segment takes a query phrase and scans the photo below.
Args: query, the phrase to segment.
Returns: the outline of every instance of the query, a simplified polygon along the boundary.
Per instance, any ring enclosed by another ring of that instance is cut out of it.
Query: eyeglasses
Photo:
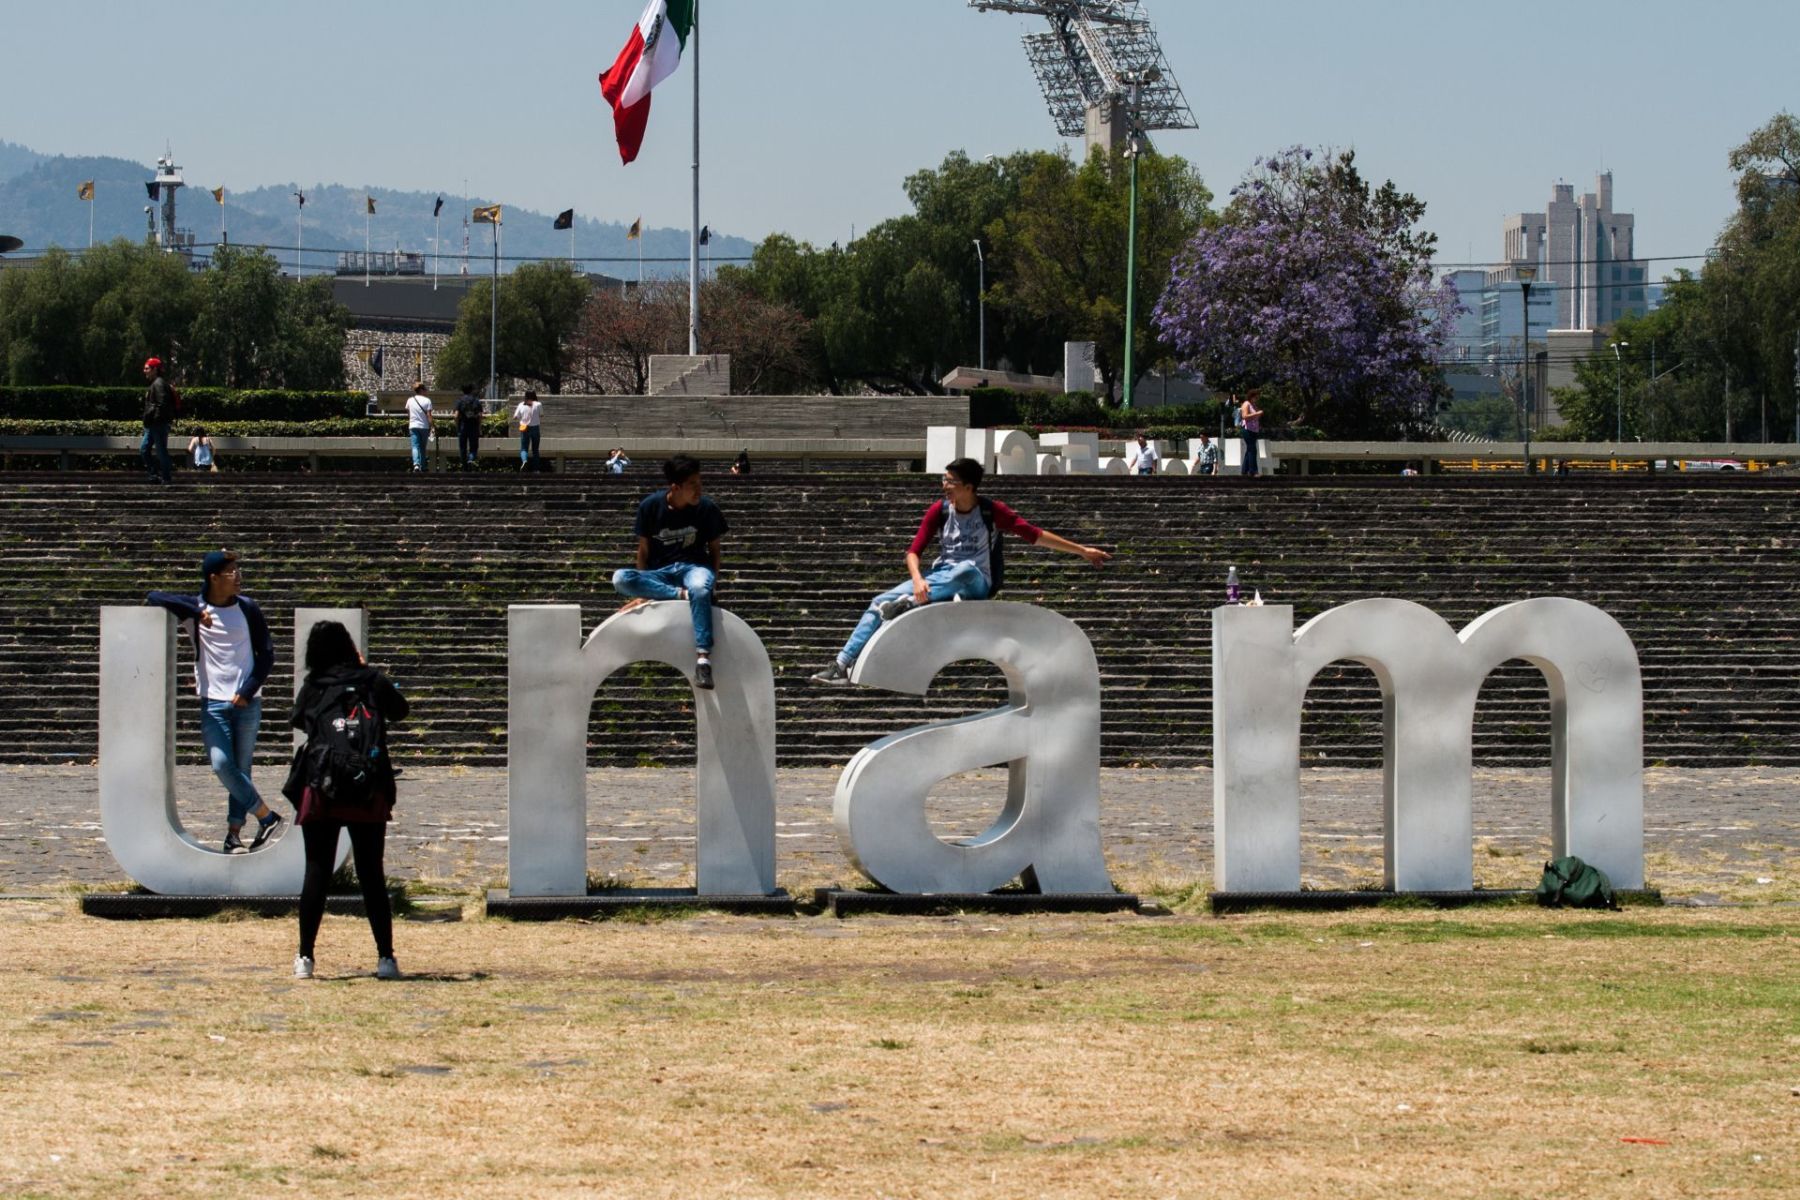
[[[216,574],[238,577],[241,573],[241,568],[236,565],[232,565],[221,568]]]

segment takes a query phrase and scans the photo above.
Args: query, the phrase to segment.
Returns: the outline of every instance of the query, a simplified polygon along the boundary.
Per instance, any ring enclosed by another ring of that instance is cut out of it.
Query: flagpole
[[[368,197],[366,197],[365,208],[365,287],[370,287],[370,251],[371,247],[370,240],[371,215],[368,209]]]
[[[488,398],[497,400],[497,309],[499,245],[500,229],[499,215],[497,212],[492,227],[492,240],[493,252],[491,284],[490,345],[490,378],[488,390]]]
[[[219,201],[221,234],[220,238],[222,246],[227,240],[225,206],[223,197],[225,193],[223,187],[221,187]]]
[[[434,233],[433,244],[434,248],[433,261],[433,291],[438,290],[440,257],[441,253],[441,201],[437,209],[434,213]]]
[[[699,353],[699,250],[700,220],[700,41],[699,0],[694,0],[692,37],[693,49],[692,210],[690,252],[689,354],[696,357]],[[640,259],[642,246],[640,239]]]
[[[90,229],[88,245],[89,249],[93,248],[94,238],[94,214],[95,200],[91,195],[88,201],[90,210]]]

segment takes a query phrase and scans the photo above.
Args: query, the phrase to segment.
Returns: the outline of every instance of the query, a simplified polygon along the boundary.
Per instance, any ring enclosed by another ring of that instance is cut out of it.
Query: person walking
[[[687,455],[675,455],[664,464],[665,490],[647,496],[639,505],[634,529],[637,545],[635,567],[616,571],[611,582],[617,592],[632,599],[618,611],[630,612],[656,600],[687,600],[690,606],[696,647],[695,687],[708,690],[714,687],[711,653],[714,642],[712,603],[720,561],[720,539],[730,528],[717,504],[703,493],[700,463]]]
[[[833,685],[849,683],[851,670],[865,645],[883,622],[893,620],[916,607],[943,601],[987,599],[999,591],[1004,581],[1004,533],[1013,533],[1029,544],[1038,544],[1079,556],[1097,568],[1111,559],[1110,553],[1095,547],[1078,544],[1025,522],[1009,505],[978,495],[985,468],[973,459],[961,458],[948,463],[941,481],[943,497],[927,509],[904,559],[911,579],[873,598],[845,645],[831,663],[810,677],[812,682]],[[927,572],[922,566],[922,556],[934,536],[938,539],[940,553]]]
[[[167,447],[170,425],[175,415],[175,394],[165,375],[165,365],[159,357],[149,357],[144,364],[143,373],[148,382],[142,405],[143,434],[140,446],[140,455],[149,482],[165,484],[172,482],[172,467]]]
[[[1264,412],[1257,405],[1259,391],[1252,389],[1245,397],[1239,409],[1239,415],[1242,427],[1243,457],[1240,470],[1243,476],[1259,476],[1259,458],[1258,445],[1260,437],[1260,419]]]
[[[541,445],[541,421],[542,407],[534,390],[527,390],[513,415],[519,431],[520,453],[520,471],[535,469],[538,462]]]
[[[346,625],[325,620],[311,628],[305,653],[306,678],[288,718],[306,737],[283,790],[296,808],[306,859],[299,909],[299,943],[294,962],[294,977],[308,980],[315,974],[315,949],[341,834],[348,831],[357,876],[377,954],[376,978],[399,979],[384,865],[385,832],[396,801],[395,775],[385,738],[388,727],[406,718],[409,704],[383,672],[365,664]]]
[[[463,470],[477,468],[483,411],[482,404],[472,384],[464,384],[456,405],[455,414],[458,443],[458,461]]]
[[[1198,474],[1208,476],[1217,474],[1219,449],[1206,433],[1200,433],[1199,438],[1199,445],[1197,453]]]
[[[1145,433],[1139,432],[1135,437],[1135,441],[1129,448],[1127,463],[1128,473],[1136,475],[1153,475],[1157,473],[1160,458],[1155,444],[1148,441]]]
[[[408,420],[408,431],[411,444],[411,470],[417,474],[426,470],[426,453],[432,430],[431,422],[433,406],[424,384],[420,381],[415,387],[405,406]]]
[[[194,642],[196,687],[201,703],[201,734],[212,770],[228,792],[228,826],[222,849],[228,854],[247,850],[240,835],[248,815],[256,815],[260,827],[248,849],[257,850],[282,826],[284,818],[264,804],[251,778],[261,718],[260,691],[275,663],[275,646],[260,606],[241,592],[241,565],[235,552],[220,550],[207,553],[202,560],[203,587],[198,595],[152,591],[144,601],[175,614]]]

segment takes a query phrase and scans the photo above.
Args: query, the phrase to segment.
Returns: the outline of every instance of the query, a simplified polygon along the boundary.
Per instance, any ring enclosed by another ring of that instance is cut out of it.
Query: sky
[[[189,176],[244,190],[270,183],[336,183],[490,196],[551,213],[573,205],[585,216],[686,228],[690,202],[692,58],[656,94],[643,154],[622,166],[596,79],[620,51],[643,0],[310,0],[302,5],[260,0],[97,0],[59,5],[13,0],[5,22],[9,61],[0,76],[0,137],[48,153],[112,155],[150,162],[169,144]],[[1727,152],[1781,109],[1800,107],[1792,82],[1800,3],[1654,0],[1613,7],[1524,0],[1489,7],[1444,0],[1274,0],[1263,4],[1145,0],[1199,129],[1158,134],[1157,147],[1187,159],[1221,198],[1260,155],[1294,144],[1355,149],[1366,178],[1392,181],[1424,200],[1444,265],[1498,258],[1505,214],[1542,209],[1557,180],[1590,192],[1596,171],[1614,171],[1616,209],[1635,213],[1639,256],[1703,255],[1734,205]],[[908,210],[902,180],[960,148],[973,156],[1062,147],[1018,39],[1047,25],[1039,18],[973,11],[963,0],[700,0],[703,222],[753,240],[778,230],[823,246]]]

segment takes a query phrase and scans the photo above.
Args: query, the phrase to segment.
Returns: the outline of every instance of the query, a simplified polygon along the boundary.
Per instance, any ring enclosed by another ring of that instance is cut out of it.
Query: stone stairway
[[[1043,603],[1075,619],[1094,642],[1105,689],[1102,753],[1107,765],[1185,766],[1209,761],[1211,733],[1210,609],[1221,597],[1228,563],[1269,602],[1294,604],[1297,624],[1337,604],[1380,594],[1420,601],[1459,627],[1493,606],[1537,595],[1570,595],[1615,615],[1637,642],[1646,681],[1646,762],[1674,765],[1800,764],[1800,480],[1548,480],[1355,479],[992,478],[986,490],[1052,531],[1114,550],[1116,561],[1102,572],[1049,550],[1009,545],[1007,598]],[[624,480],[603,476],[228,476],[151,489],[125,474],[0,474],[0,684],[14,700],[0,714],[0,762],[87,762],[95,754],[99,606],[139,601],[151,587],[194,587],[203,550],[227,544],[246,556],[245,589],[268,609],[282,655],[269,694],[291,695],[291,611],[297,605],[363,605],[371,611],[371,650],[414,701],[414,719],[395,732],[395,754],[415,764],[504,764],[507,603],[580,603],[590,629],[617,607],[608,576],[631,559],[631,509],[649,485],[647,470]],[[869,740],[911,725],[1000,704],[1005,684],[988,664],[956,664],[924,699],[862,689],[822,689],[805,681],[841,644],[871,594],[903,578],[902,554],[936,481],[920,474],[786,472],[761,466],[747,479],[713,471],[707,485],[732,522],[718,600],[759,630],[777,672],[778,752],[782,765],[839,765]],[[609,681],[590,710],[591,761],[596,765],[691,764],[693,727],[688,690],[671,669],[639,663]],[[1347,663],[1322,672],[1309,694],[1302,747],[1309,765],[1378,765],[1382,708],[1371,672]],[[1529,666],[1508,664],[1484,686],[1474,736],[1480,764],[1541,765],[1549,756],[1547,687]],[[191,696],[181,697],[178,734],[184,760],[200,757]],[[259,758],[283,761],[286,740],[271,709]]]

